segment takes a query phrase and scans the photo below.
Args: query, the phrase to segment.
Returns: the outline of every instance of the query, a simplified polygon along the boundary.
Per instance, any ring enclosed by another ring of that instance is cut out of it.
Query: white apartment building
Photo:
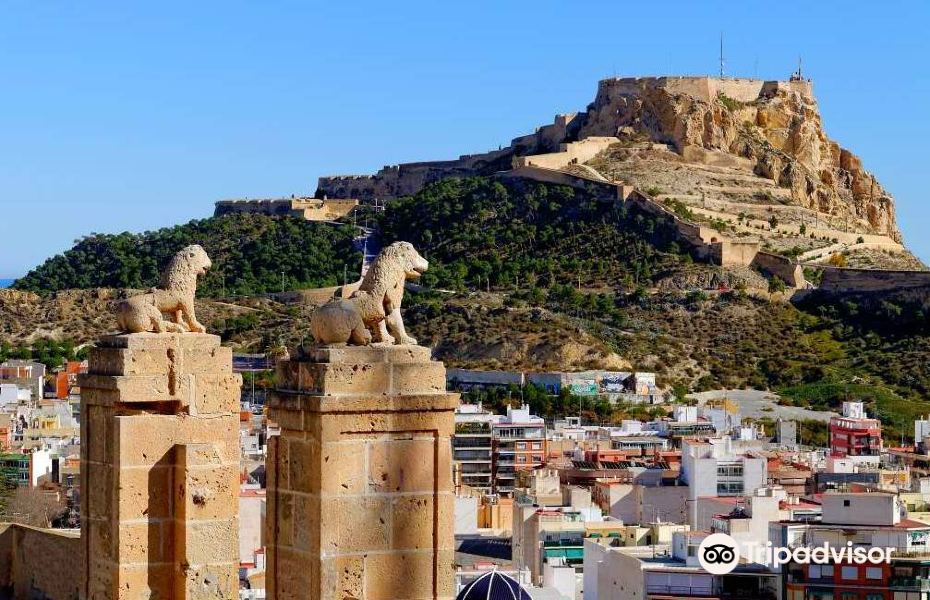
[[[682,451],[681,478],[688,486],[689,523],[697,529],[699,524],[697,502],[699,498],[722,496],[726,497],[750,495],[767,483],[767,462],[765,458],[754,455],[747,451],[740,451],[739,444],[727,437],[704,440],[683,440]]]

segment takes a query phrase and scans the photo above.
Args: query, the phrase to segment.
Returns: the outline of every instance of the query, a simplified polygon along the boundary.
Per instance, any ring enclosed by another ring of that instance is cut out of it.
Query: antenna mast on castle
[[[791,79],[797,81],[803,81],[802,64],[802,58],[799,54],[798,61],[798,67],[797,71],[793,74]]]
[[[724,66],[725,62],[724,59],[723,38],[723,34],[721,31],[720,38],[720,44],[719,67],[719,74],[720,78],[724,78]]]

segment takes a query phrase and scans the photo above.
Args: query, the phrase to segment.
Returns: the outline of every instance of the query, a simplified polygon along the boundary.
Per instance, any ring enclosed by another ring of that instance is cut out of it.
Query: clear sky
[[[930,4],[923,2],[637,2],[614,0],[602,2],[254,2],[77,2],[14,0],[3,3],[0,38],[0,278],[16,276],[90,232],[144,231],[211,215],[215,199],[311,193],[320,174],[372,172],[386,163],[445,158],[491,149],[550,121],[555,113],[580,110],[593,99],[597,80],[610,75],[715,74],[720,31],[724,32],[728,75],[786,79],[802,54],[806,73],[813,78],[828,134],[856,152],[895,196],[905,240],[925,261],[930,261],[929,208],[925,200],[930,99]]]

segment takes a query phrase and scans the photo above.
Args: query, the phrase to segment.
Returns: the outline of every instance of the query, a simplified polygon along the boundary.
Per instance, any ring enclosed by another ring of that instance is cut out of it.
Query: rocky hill
[[[600,82],[595,98],[584,112],[558,115],[553,123],[512,141],[508,147],[484,154],[462,156],[457,160],[409,163],[387,167],[371,176],[320,177],[317,194],[384,200],[414,194],[431,183],[450,176],[487,175],[521,161],[633,185],[672,205],[688,207],[694,220],[713,225],[732,236],[758,240],[765,249],[813,263],[842,260],[843,264],[868,268],[925,269],[902,244],[892,196],[863,165],[857,156],[827,136],[809,80],[774,81],[697,77],[609,78]],[[572,155],[571,146],[578,141],[613,140],[613,144],[597,157]],[[553,160],[561,150],[564,163]]]
[[[849,217],[872,232],[900,240],[892,198],[869,172],[865,171],[859,158],[826,135],[810,82],[804,81],[776,82],[701,78],[643,78],[639,79],[611,79],[600,82],[596,99],[589,107],[578,133],[579,138],[594,136],[617,136],[622,143],[647,140],[669,144],[685,161],[706,164],[722,163],[726,166],[748,165],[754,174],[787,191],[780,197],[789,203],[836,217]]]

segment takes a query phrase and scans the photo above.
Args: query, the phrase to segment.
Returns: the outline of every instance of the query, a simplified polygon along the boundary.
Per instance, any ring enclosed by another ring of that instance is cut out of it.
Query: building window
[[[821,576],[824,578],[832,578],[834,575],[834,565],[821,565]]]
[[[858,580],[858,568],[855,566],[843,566],[841,569],[841,578],[845,580]]]
[[[881,567],[866,567],[866,578],[872,580],[881,580],[883,577],[883,571]]]

